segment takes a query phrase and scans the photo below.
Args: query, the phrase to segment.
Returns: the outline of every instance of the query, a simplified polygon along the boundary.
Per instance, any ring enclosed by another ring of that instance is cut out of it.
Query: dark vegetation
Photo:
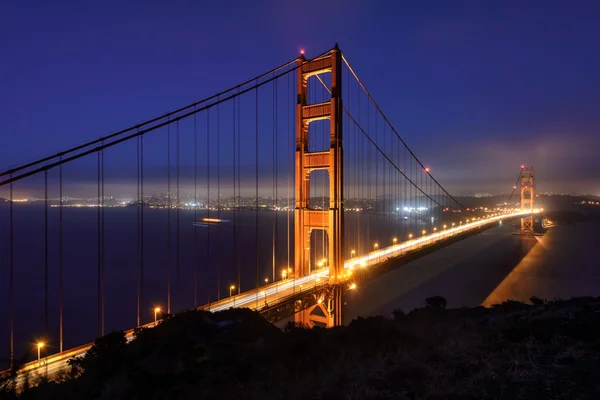
[[[533,297],[530,305],[511,300],[491,308],[478,307],[447,310],[445,298],[427,298],[425,307],[407,313],[397,310],[392,318],[376,317],[356,319],[347,327],[309,330],[291,324],[283,331],[267,323],[262,317],[247,309],[234,309],[213,314],[197,311],[180,314],[166,320],[156,328],[137,331],[135,340],[127,345],[122,332],[115,332],[97,340],[95,346],[83,358],[73,361],[71,370],[52,383],[31,376],[38,386],[28,388],[18,397],[11,389],[11,377],[5,377],[1,385],[4,398],[39,399],[389,399],[600,399],[600,298],[545,301]]]

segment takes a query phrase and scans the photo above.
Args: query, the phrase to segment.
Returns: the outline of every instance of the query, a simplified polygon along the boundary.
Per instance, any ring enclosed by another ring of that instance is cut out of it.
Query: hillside
[[[214,314],[199,311],[187,312],[165,321],[156,328],[140,331],[133,342],[126,345],[121,331],[100,338],[85,358],[75,363],[74,371],[59,383],[44,383],[23,393],[21,399],[177,399],[492,399],[561,399],[600,398],[599,370],[600,338],[600,298],[586,298],[545,302],[535,298],[532,306],[510,301],[489,309],[481,307],[445,310],[443,298],[429,299],[429,305],[406,314],[398,310],[393,318],[376,317],[356,320],[344,328],[307,330],[292,326],[284,331],[277,329],[249,310],[231,310]],[[4,391],[4,398],[15,398],[14,394]]]

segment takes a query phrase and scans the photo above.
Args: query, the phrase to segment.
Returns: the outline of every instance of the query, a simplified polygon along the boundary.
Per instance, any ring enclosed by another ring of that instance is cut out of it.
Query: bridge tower
[[[522,166],[521,171],[521,210],[530,212],[528,215],[521,218],[521,234],[528,235],[533,235],[534,233],[533,215],[534,205],[534,171],[533,167],[528,167]]]
[[[328,238],[328,265],[330,272],[330,282],[336,286],[336,291],[340,290],[337,286],[338,277],[343,271],[343,217],[342,124],[342,59],[340,51],[337,46],[327,55],[307,62],[303,55],[297,61],[297,77],[298,93],[296,113],[295,217],[294,221],[295,243],[295,273],[298,278],[309,274],[309,263],[311,252],[311,231],[316,230],[324,230]],[[329,177],[329,210],[315,210],[310,208],[310,173],[317,170],[327,170]],[[327,72],[331,73],[331,97],[329,101],[315,104],[308,104],[308,81],[310,77]],[[330,145],[327,151],[309,152],[309,126],[312,122],[325,119],[330,120]],[[326,313],[327,318],[320,318],[329,326],[342,325],[341,306],[341,296],[335,295],[331,301],[336,304],[319,304],[317,308],[321,309],[321,313]],[[296,321],[307,322],[311,320],[311,308],[296,315]]]

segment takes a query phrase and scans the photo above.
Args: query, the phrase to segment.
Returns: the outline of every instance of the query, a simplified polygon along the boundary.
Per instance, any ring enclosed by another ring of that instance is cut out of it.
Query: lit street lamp
[[[235,288],[235,285],[231,285],[229,288],[230,294],[230,299],[232,296],[232,292]],[[233,299],[233,305],[235,308],[235,296]]]
[[[162,311],[160,307],[155,307],[154,310],[154,325],[156,328],[157,322],[157,314]]]
[[[267,296],[265,291],[261,291],[260,294],[263,295],[264,295],[264,300],[266,306],[267,303]]]
[[[393,244],[395,245],[397,243],[397,239],[395,236],[393,239]]]
[[[281,275],[282,275],[282,279],[286,279],[287,273],[287,271],[286,270],[282,270]]]
[[[41,352],[40,354],[41,348],[42,348],[46,345],[45,344],[44,342],[38,342],[37,345],[38,357],[38,361],[39,363],[41,356]]]
[[[355,257],[355,250],[351,250],[351,258]]]

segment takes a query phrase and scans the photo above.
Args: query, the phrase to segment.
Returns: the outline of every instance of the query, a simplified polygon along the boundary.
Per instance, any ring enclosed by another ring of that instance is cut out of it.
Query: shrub
[[[536,296],[532,296],[529,300],[534,305],[544,305],[545,303],[545,301]]]
[[[431,307],[435,308],[444,309],[446,308],[447,303],[446,299],[440,296],[434,296],[426,298],[425,302],[427,307]]]

